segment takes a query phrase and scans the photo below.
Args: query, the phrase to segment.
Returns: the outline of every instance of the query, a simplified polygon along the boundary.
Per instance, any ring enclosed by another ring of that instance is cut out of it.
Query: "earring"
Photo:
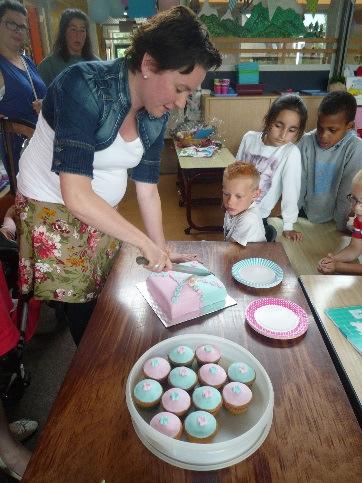
[[[144,80],[145,79],[148,79],[148,76],[147,75],[143,75]]]

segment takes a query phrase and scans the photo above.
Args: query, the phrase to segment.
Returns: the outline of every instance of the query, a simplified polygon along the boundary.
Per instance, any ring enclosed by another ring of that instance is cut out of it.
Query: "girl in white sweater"
[[[293,226],[298,217],[298,203],[301,181],[301,158],[299,148],[293,144],[299,140],[304,132],[307,119],[307,109],[301,97],[294,94],[289,94],[277,98],[272,104],[264,119],[264,126],[262,132],[249,131],[243,136],[236,158],[240,161],[254,164],[261,174],[260,185],[261,192],[257,202],[264,222],[281,197],[281,209],[283,221],[283,236],[294,241],[301,241],[302,233],[294,230]]]

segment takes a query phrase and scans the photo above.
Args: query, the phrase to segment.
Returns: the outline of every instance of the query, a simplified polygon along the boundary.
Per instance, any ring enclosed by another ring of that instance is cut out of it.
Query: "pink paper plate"
[[[246,320],[253,329],[259,333],[267,337],[277,339],[293,339],[299,337],[307,331],[308,327],[308,315],[300,306],[289,300],[277,298],[263,298],[252,301],[247,307],[245,312]]]

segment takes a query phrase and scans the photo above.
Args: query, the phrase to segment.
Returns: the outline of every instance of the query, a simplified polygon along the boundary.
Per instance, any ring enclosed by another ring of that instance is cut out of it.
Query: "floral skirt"
[[[23,293],[35,292],[33,297],[44,300],[60,300],[66,302],[87,302],[97,298],[104,284],[113,264],[113,260],[120,247],[119,241],[78,220],[61,204],[42,202],[27,198],[18,193],[16,197],[16,206],[19,246],[20,288]]]

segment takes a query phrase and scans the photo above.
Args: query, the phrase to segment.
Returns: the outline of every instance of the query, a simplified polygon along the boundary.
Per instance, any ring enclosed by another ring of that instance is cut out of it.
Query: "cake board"
[[[201,316],[199,311],[193,313],[189,313],[185,318],[180,320],[174,321],[169,320],[167,316],[163,312],[153,298],[149,292],[147,287],[146,282],[141,282],[135,285],[137,288],[159,318],[163,324],[166,328],[197,318]],[[210,310],[202,314],[202,316],[222,310],[226,308],[238,304],[231,296],[227,295],[225,300],[225,304],[223,308],[215,308],[217,309],[210,308]]]

